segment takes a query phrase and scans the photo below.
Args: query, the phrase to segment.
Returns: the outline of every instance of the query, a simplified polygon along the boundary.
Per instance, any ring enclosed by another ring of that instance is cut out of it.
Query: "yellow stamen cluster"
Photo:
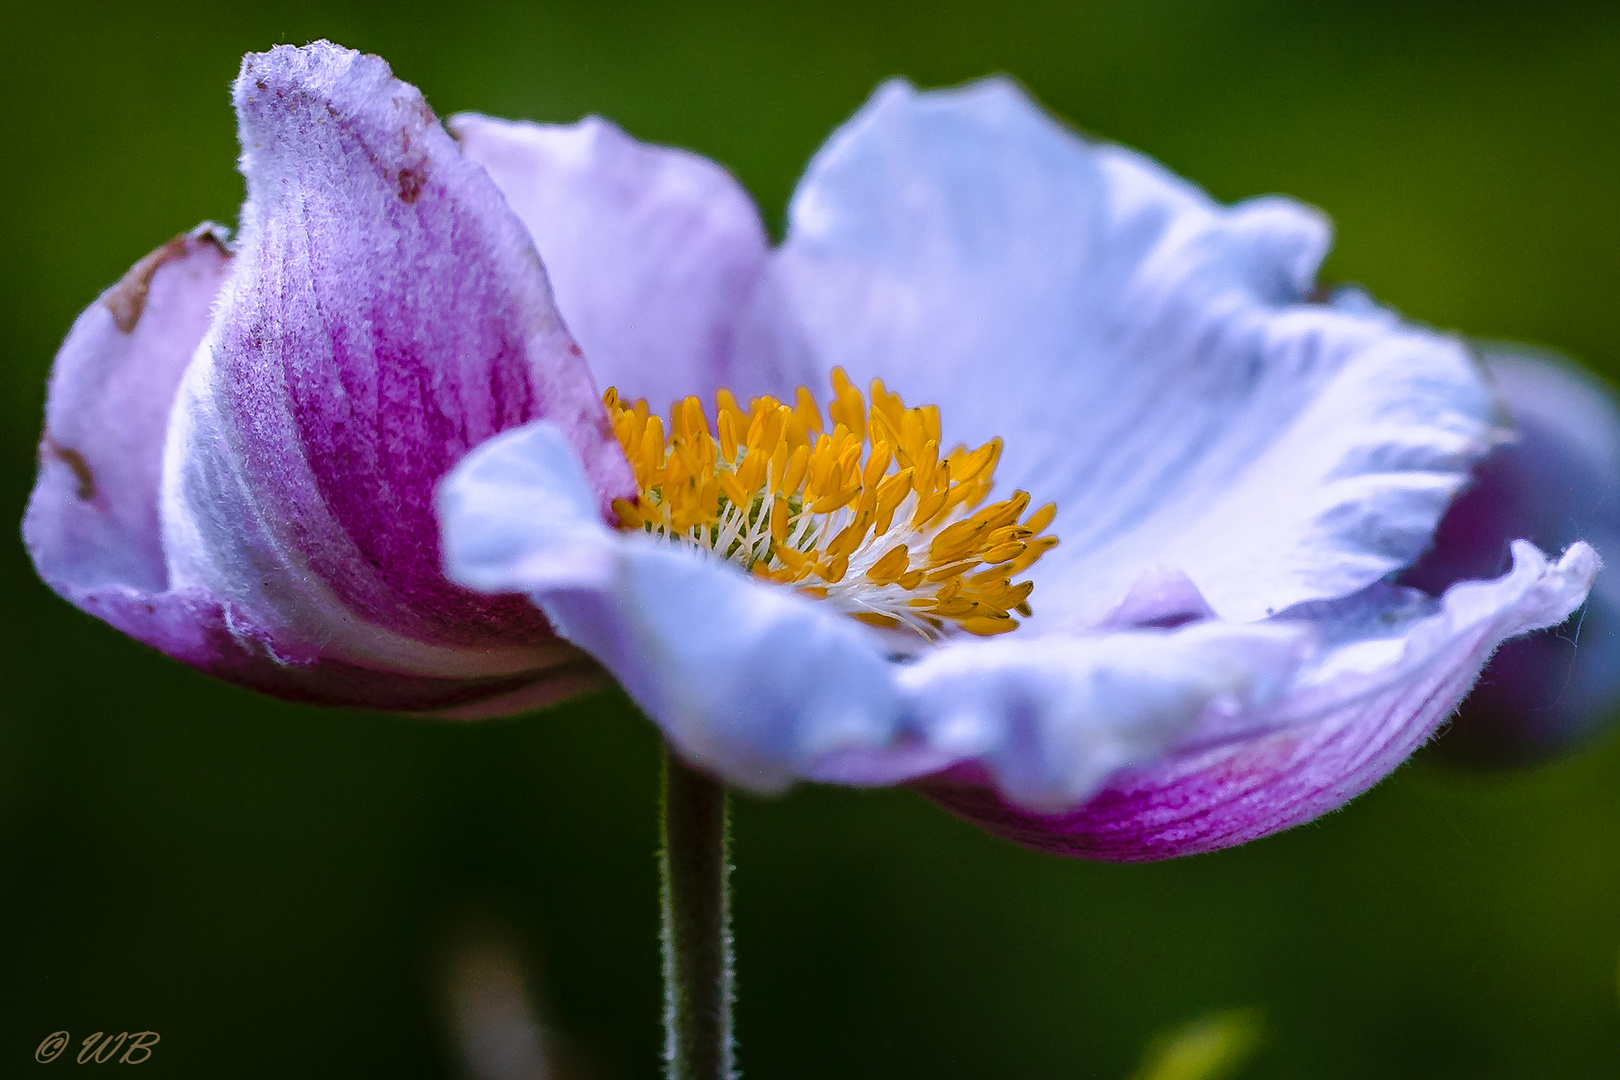
[[[614,503],[622,528],[638,529],[739,564],[758,576],[828,601],[862,621],[884,629],[906,627],[934,640],[952,626],[983,636],[1010,631],[1029,613],[1030,582],[1011,583],[1058,541],[1043,532],[1056,514],[1051,503],[1029,514],[1027,492],[985,506],[1002,446],[999,438],[971,450],[961,445],[941,457],[938,408],[910,408],[874,378],[870,406],[840,368],[832,373],[831,430],[825,431],[818,403],[802,386],[791,405],[769,397],[754,398],[745,411],[728,390],[718,391],[715,432],[697,398],[689,397],[672,406],[668,428],[644,401],[626,402],[612,388],[603,396],[617,436],[634,470],[641,495]]]

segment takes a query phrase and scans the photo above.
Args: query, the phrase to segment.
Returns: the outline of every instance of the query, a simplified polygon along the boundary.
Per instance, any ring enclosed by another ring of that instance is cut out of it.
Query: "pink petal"
[[[768,258],[768,239],[751,198],[724,168],[687,151],[638,143],[608,121],[592,116],[572,125],[547,125],[462,114],[448,121],[467,158],[484,166],[535,240],[567,324],[583,348],[599,383],[648,400],[658,410],[689,394],[708,400],[724,385],[745,399],[758,393],[788,395],[804,378],[750,329],[743,316],[756,299]]]
[[[463,709],[520,691],[530,694],[566,691],[573,680],[598,674],[596,666],[566,644],[554,642],[551,669],[480,679],[447,679],[373,670],[321,656],[317,644],[277,641],[258,617],[202,589],[171,590],[160,536],[159,493],[165,432],[177,385],[209,322],[210,312],[232,263],[212,226],[172,240],[144,258],[78,318],[56,359],[51,378],[38,478],[23,525],[24,538],[42,578],[65,599],[149,646],[213,675],[286,698],[328,704],[403,709]]]
[[[589,376],[552,310],[541,269],[526,235],[478,168],[463,162],[412,89],[391,79],[384,64],[323,45],[250,59],[240,93],[250,191],[243,250],[234,259],[207,227],[159,248],[79,317],[53,367],[38,481],[24,523],[25,540],[44,580],[69,601],[136,638],[211,674],[294,700],[469,715],[528,708],[601,677],[595,663],[555,636],[531,606],[462,593],[437,576],[437,529],[429,505],[433,481],[463,448],[503,424],[547,414],[563,424],[599,483],[599,502],[629,489],[627,467],[605,426]]]
[[[212,307],[232,264],[220,237],[206,225],[188,235],[177,237],[142,259],[78,318],[57,356],[51,374],[39,474],[23,526],[25,539],[41,575],[60,592],[113,582],[155,592],[168,584],[157,508],[164,444],[170,408],[185,368],[207,328]]]
[[[633,490],[628,468],[604,417],[591,375],[559,318],[529,237],[481,168],[463,159],[416,89],[394,78],[384,61],[323,43],[247,56],[235,90],[248,192],[237,259],[207,339],[185,378],[171,431],[164,499],[165,541],[176,586],[202,589],[264,620],[278,639],[321,642],[321,654],[351,663],[446,677],[506,675],[535,667],[533,649],[553,639],[542,617],[519,599],[475,596],[446,582],[441,573],[431,491],[439,478],[468,449],[501,430],[544,416],[564,429],[599,494],[601,507]]]
[[[1554,565],[1522,541],[1514,547],[1515,570],[1494,582],[1467,582],[1450,589],[1436,613],[1414,619],[1401,612],[1409,595],[1380,585],[1364,597],[1327,604],[1313,619],[1333,640],[1307,673],[1261,713],[1244,718],[1250,732],[1190,745],[1153,762],[1119,771],[1098,794],[1065,813],[1041,813],[1008,802],[976,769],[943,774],[924,785],[924,792],[947,809],[1001,837],[1057,854],[1116,861],[1156,860],[1236,845],[1312,819],[1345,803],[1383,778],[1432,735],[1468,692],[1491,653],[1506,638],[1560,622],[1583,600],[1598,566],[1592,549],[1579,543]]]

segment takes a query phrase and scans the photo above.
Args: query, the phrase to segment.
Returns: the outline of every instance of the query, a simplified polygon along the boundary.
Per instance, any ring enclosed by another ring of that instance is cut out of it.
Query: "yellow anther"
[[[1007,585],[1007,598],[1013,602],[1008,606],[1015,607],[1022,606],[1034,589],[1034,582],[1024,581],[1015,586]]]
[[[753,492],[760,488],[765,480],[769,464],[769,458],[763,452],[753,451],[744,456],[741,466],[737,470],[736,474],[739,482],[746,491]]]
[[[1038,534],[1044,531],[1055,519],[1057,508],[1055,503],[1048,503],[1032,513],[1023,523],[1023,527],[1029,530],[1031,534]]]
[[[738,447],[736,435],[736,421],[731,413],[727,411],[720,411],[717,423],[720,446],[720,455],[722,460],[728,463],[734,463],[737,457]]]
[[[805,424],[798,411],[783,409],[783,428],[782,437],[784,444],[788,446],[790,451],[802,445],[808,445],[812,432]]]
[[[860,472],[860,485],[875,495],[878,483],[889,470],[889,461],[893,460],[888,445],[879,443],[867,456],[867,464]]]
[[[871,409],[874,414],[880,414],[896,426],[902,423],[905,410],[901,397],[889,391],[881,378],[874,378],[871,382],[869,389],[871,400]]]
[[[929,440],[912,454],[912,464],[916,471],[915,483],[919,491],[929,490],[938,485],[942,490],[947,484],[937,483],[941,479],[935,475],[938,464],[938,443],[933,440]]]
[[[786,467],[789,462],[791,450],[787,442],[783,441],[778,443],[770,458],[769,467],[770,488],[773,492],[780,493],[784,490],[785,474]]]
[[[968,559],[931,570],[926,575],[927,580],[937,582],[958,578],[968,570],[981,564],[977,559]]]
[[[821,413],[813,396],[807,388],[801,386],[797,389],[795,411],[804,426],[808,430],[819,430],[822,425]]]
[[[865,405],[860,393],[850,381],[841,367],[835,367],[830,375],[834,391],[834,399],[829,405],[828,414],[835,424],[840,422],[853,431],[863,425]]]
[[[864,539],[871,523],[862,516],[858,515],[855,521],[838,533],[826,548],[827,554],[834,557],[853,553]]]
[[[991,636],[1015,630],[1018,625],[1017,621],[1004,613],[998,616],[971,616],[959,620],[962,628],[972,633],[983,636]]]
[[[1031,498],[1028,492],[1019,490],[1015,492],[1012,498],[978,512],[975,516],[983,519],[993,528],[1014,524],[1027,508]]]
[[[1047,552],[1058,545],[1060,539],[1051,535],[1042,535],[1028,543],[1024,552],[1010,563],[1006,569],[1009,576],[1014,576],[1025,571]]]
[[[731,391],[722,387],[716,394],[717,415],[730,416],[733,422],[734,430],[746,433],[749,417],[747,412],[741,408]]]
[[[810,449],[808,445],[801,445],[795,449],[789,459],[783,478],[781,488],[783,493],[790,495],[799,491],[806,479],[810,458]]]
[[[619,525],[623,528],[640,528],[645,522],[634,504],[624,499],[615,499],[612,503],[613,508],[619,519]]]
[[[1019,521],[1031,502],[1026,492],[986,506],[1003,445],[998,437],[973,449],[958,446],[943,454],[938,411],[932,407],[910,408],[878,378],[865,398],[841,369],[833,371],[833,397],[823,410],[807,389],[797,389],[790,404],[768,395],[751,400],[745,411],[727,389],[716,392],[713,428],[698,398],[686,397],[672,404],[667,423],[649,412],[646,401],[628,401],[611,388],[602,396],[613,430],[631,465],[640,491],[638,499],[613,502],[620,528],[639,529],[738,563],[759,578],[826,601],[875,628],[912,630],[932,639],[954,628],[981,634],[1005,632],[1030,613],[1031,582],[1014,580],[1058,541],[1042,532],[1056,517],[1050,503]]]
[[[772,555],[786,568],[796,574],[802,573],[809,569],[811,565],[810,557],[786,545],[777,544],[772,547]]]
[[[901,544],[890,549],[868,570],[867,575],[872,580],[882,582],[897,580],[909,569],[909,553],[905,545]]]
[[[946,600],[937,600],[930,611],[938,617],[960,619],[977,614],[978,606],[973,601],[959,597]]]
[[[977,479],[979,475],[988,469],[992,469],[999,455],[1001,443],[999,439],[995,439],[963,457],[959,464],[953,460],[953,475],[960,483],[966,483]]]
[[[911,491],[915,471],[909,467],[887,477],[878,485],[878,505],[880,509],[886,508],[891,511],[899,505]]]
[[[986,548],[976,556],[985,563],[994,564],[1010,561],[1023,553],[1026,545],[1020,542],[1010,542]]]
[[[734,473],[728,472],[720,472],[717,478],[721,490],[727,499],[735,506],[748,506],[752,501],[752,492],[745,488]]]
[[[945,527],[933,540],[929,549],[930,559],[937,562],[957,557],[986,532],[986,526],[981,522],[970,519]]]
[[[940,441],[942,436],[941,431],[940,415],[937,406],[931,405],[925,405],[918,410],[923,420],[924,428],[928,438],[936,442]]]
[[[673,428],[677,440],[693,440],[700,434],[707,435],[708,429],[701,405],[697,398],[689,396],[681,401],[673,412],[678,419]]]
[[[846,507],[860,490],[857,485],[828,493],[815,500],[809,507],[810,512],[816,514],[829,514],[835,511]]]
[[[948,492],[945,488],[925,495],[922,494],[922,488],[919,484],[919,499],[916,512],[912,516],[911,523],[914,528],[926,527],[929,522],[944,508]]]
[[[1027,540],[1033,534],[1031,530],[1023,526],[1005,526],[991,530],[985,541],[986,546]]]

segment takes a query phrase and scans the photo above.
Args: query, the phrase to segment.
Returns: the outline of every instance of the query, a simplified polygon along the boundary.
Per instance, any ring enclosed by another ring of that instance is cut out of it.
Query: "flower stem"
[[[666,1041],[666,1080],[734,1080],[732,1028],[733,980],[728,879],[729,834],[728,797],[722,783],[686,765],[665,747],[662,793],[662,932]]]

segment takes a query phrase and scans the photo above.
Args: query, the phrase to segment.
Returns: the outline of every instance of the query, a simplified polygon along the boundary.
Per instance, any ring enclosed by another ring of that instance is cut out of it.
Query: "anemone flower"
[[[747,195],[720,167],[682,151],[640,145],[601,119],[562,128],[458,116],[447,136],[421,97],[377,59],[321,43],[247,57],[234,90],[248,191],[236,244],[205,228],[160,247],[80,317],[57,359],[26,538],[40,573],[61,595],[137,638],[208,672],[297,700],[479,716],[528,708],[611,674],[666,735],[665,950],[673,1075],[730,1074],[723,782],[765,792],[799,781],[916,785],[950,810],[1014,840],[1072,854],[1135,860],[1211,849],[1262,835],[1338,806],[1394,767],[1456,707],[1502,640],[1563,622],[1585,599],[1598,558],[1577,541],[1555,561],[1517,541],[1506,573],[1426,593],[1390,580],[1421,555],[1476,462],[1512,434],[1488,377],[1464,343],[1317,288],[1329,228],[1318,213],[1276,197],[1223,207],[1138,154],[1076,137],[1002,79],[931,94],[888,83],[818,153],[793,200],[785,242],[773,249]]]
[[[1433,595],[1386,581],[1422,554],[1475,463],[1514,436],[1488,375],[1464,341],[1405,323],[1353,293],[1326,296],[1314,280],[1329,234],[1319,214],[1279,197],[1223,207],[1136,153],[1087,141],[1050,120],[1011,84],[996,79],[940,93],[887,85],[819,151],[793,198],[785,242],[772,250],[742,192],[712,165],[681,152],[638,145],[600,119],[564,128],[463,116],[451,120],[465,156],[483,164],[530,230],[599,381],[638,488],[610,517],[559,430],[536,422],[481,445],[444,483],[440,510],[450,576],[476,590],[529,595],[560,634],[600,660],[687,759],[735,784],[766,791],[793,781],[917,785],[952,810],[1014,840],[1071,854],[1133,860],[1208,850],[1259,836],[1334,808],[1387,773],[1448,718],[1502,640],[1563,621],[1585,598],[1597,561],[1583,543],[1551,563],[1529,544],[1514,545],[1511,564]],[[639,398],[673,403],[667,424]],[[930,404],[906,408],[897,389]]]

